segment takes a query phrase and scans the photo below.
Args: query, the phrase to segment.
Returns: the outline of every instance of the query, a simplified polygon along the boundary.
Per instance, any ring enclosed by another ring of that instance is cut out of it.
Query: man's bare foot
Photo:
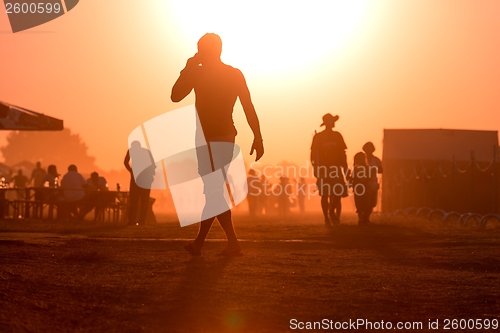
[[[241,256],[242,254],[239,244],[234,244],[236,245],[229,245],[221,251],[218,255],[223,256]]]
[[[189,243],[185,245],[184,244],[184,249],[189,252],[192,256],[201,256],[201,249],[196,248],[193,244],[194,243]]]

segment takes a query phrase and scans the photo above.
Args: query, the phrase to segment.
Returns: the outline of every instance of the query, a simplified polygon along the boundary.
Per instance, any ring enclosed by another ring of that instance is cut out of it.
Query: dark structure
[[[384,144],[383,159],[384,169],[382,193],[382,208],[384,212],[391,212],[401,209],[426,207],[462,213],[471,212],[483,214],[492,213],[499,213],[500,163],[497,131],[456,130],[438,129],[414,129],[404,130],[384,130]]]
[[[0,101],[0,130],[26,130],[49,131],[63,130],[63,120],[58,119],[36,112]]]

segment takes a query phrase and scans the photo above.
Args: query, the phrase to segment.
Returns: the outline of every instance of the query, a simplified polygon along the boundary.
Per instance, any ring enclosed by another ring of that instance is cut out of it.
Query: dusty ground
[[[361,318],[373,321],[421,321],[426,329],[429,319],[438,319],[442,331],[445,319],[500,319],[500,226],[491,225],[486,229],[412,220],[378,218],[376,225],[362,228],[352,224],[354,216],[346,216],[344,225],[328,229],[318,215],[296,216],[284,221],[269,218],[252,221],[244,217],[234,217],[238,235],[243,241],[244,256],[232,258],[218,257],[217,252],[224,247],[223,234],[218,226],[214,227],[206,244],[203,257],[193,259],[181,246],[196,233],[197,226],[182,228],[170,217],[159,217],[167,223],[144,227],[129,227],[89,222],[78,224],[51,223],[36,221],[0,221],[0,332],[290,332],[290,320],[317,321],[327,318],[337,322]]]

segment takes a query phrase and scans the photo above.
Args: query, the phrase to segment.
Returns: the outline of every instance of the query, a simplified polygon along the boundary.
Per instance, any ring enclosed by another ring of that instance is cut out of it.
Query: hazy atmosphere
[[[500,327],[500,97],[500,0],[324,0],[320,1],[240,0],[0,0],[0,332],[142,332],[273,333],[299,331],[497,332]]]
[[[132,129],[153,117],[181,106],[194,103],[193,94],[178,105],[170,102],[170,91],[187,58],[196,53],[196,42],[206,31],[219,33],[223,41],[222,60],[243,70],[261,123],[266,148],[263,164],[275,164],[286,160],[303,166],[308,158],[313,132],[319,128],[322,115],[328,112],[341,116],[335,127],[345,136],[349,161],[368,139],[374,142],[381,154],[383,128],[438,128],[499,130],[500,118],[498,92],[500,88],[500,3],[496,1],[387,1],[311,2],[306,5],[282,3],[270,5],[265,2],[235,3],[228,1],[195,2],[150,0],[140,5],[118,1],[82,1],[75,10],[56,20],[24,32],[11,34],[6,15],[0,15],[0,100],[63,119],[67,128],[81,136],[99,168],[104,170],[121,169],[128,135]],[[245,152],[250,149],[251,135],[238,103],[233,117],[239,132],[237,140]]]

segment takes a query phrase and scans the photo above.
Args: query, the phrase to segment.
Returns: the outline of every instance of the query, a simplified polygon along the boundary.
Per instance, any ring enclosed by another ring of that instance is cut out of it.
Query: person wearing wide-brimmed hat
[[[323,122],[320,126],[325,126],[325,130],[314,135],[311,150],[311,161],[314,170],[314,174],[317,179],[317,187],[321,197],[321,205],[325,220],[325,224],[329,226],[330,222],[336,224],[340,223],[341,205],[341,198],[347,195],[347,190],[345,183],[344,175],[347,170],[347,161],[345,151],[347,147],[342,136],[339,132],[333,130],[335,123],[339,118],[339,116],[334,116],[328,113],[323,116]]]

